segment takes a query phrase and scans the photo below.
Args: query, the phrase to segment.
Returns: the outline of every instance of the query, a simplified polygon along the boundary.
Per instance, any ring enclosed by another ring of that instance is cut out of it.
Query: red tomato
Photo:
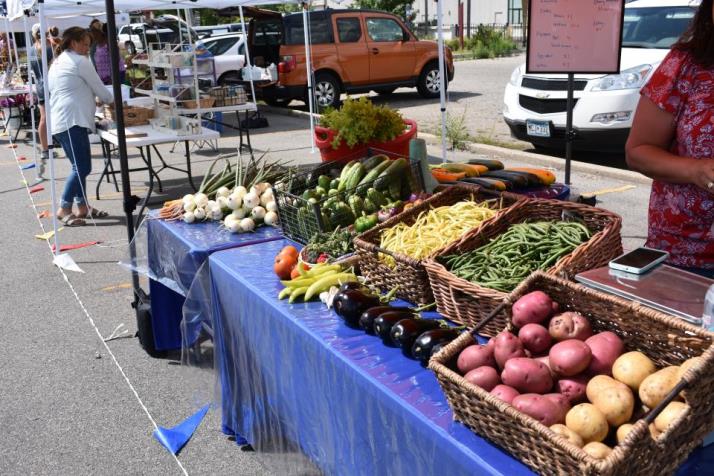
[[[297,249],[293,246],[291,245],[287,245],[289,246],[286,246],[281,250],[279,254],[282,255],[287,255],[292,257],[296,260],[297,260],[299,253]]]
[[[275,258],[274,267],[274,271],[277,276],[282,280],[287,280],[291,278],[291,273],[295,266],[297,261],[290,256],[284,255],[279,255]]]

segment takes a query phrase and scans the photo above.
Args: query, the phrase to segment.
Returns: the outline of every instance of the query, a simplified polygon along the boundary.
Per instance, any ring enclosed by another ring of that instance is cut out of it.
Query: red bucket
[[[404,119],[405,127],[405,131],[399,136],[391,141],[383,142],[372,142],[368,144],[359,144],[351,148],[347,146],[343,141],[337,149],[332,148],[332,142],[336,134],[333,130],[319,126],[315,126],[315,142],[320,151],[323,162],[336,161],[345,163],[353,159],[366,156],[368,148],[372,148],[387,154],[391,153],[401,157],[409,157],[409,141],[417,136],[417,126],[416,122],[410,119]]]

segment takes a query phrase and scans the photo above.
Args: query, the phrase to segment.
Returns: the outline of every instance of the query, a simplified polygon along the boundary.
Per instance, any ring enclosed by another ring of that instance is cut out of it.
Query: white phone
[[[612,269],[619,270],[635,274],[642,274],[666,260],[670,253],[663,251],[645,247],[638,248],[626,253],[611,261],[608,266]]]

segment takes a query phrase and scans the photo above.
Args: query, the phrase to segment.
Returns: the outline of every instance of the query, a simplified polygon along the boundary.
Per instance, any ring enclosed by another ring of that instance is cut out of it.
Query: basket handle
[[[684,390],[689,386],[689,381],[682,379],[656,407],[645,417],[645,421],[647,425],[651,424],[669,403],[671,403],[674,398],[676,398],[679,393]]]
[[[373,245],[374,251],[378,253],[382,253],[390,256],[395,259],[407,261],[410,265],[415,266],[419,265],[419,262],[408,256],[393,252],[385,249],[377,245]]]
[[[478,333],[478,331],[493,319],[497,315],[504,309],[507,303],[507,300],[504,300],[490,313],[475,325],[474,327],[470,332],[475,338]]]

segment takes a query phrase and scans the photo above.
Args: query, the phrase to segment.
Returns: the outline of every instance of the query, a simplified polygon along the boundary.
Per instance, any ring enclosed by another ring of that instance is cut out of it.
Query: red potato
[[[472,370],[467,373],[464,378],[471,383],[480,387],[489,392],[495,387],[501,383],[499,375],[496,369],[490,366],[483,366]]]
[[[592,336],[585,341],[591,350],[592,358],[588,367],[588,371],[593,375],[597,375],[602,374],[612,376],[612,367],[614,363],[624,350],[624,345],[621,339],[617,335],[609,331],[605,331]]]
[[[586,390],[588,381],[588,377],[584,374],[581,374],[571,377],[562,378],[556,382],[556,387],[557,391],[565,396],[571,404],[577,404],[586,401]]]
[[[494,356],[499,368],[503,369],[507,361],[512,358],[523,357],[526,355],[521,341],[513,334],[507,331],[503,331],[494,338]]]
[[[567,377],[576,375],[584,371],[590,363],[591,359],[591,349],[585,342],[575,339],[568,339],[554,345],[549,352],[549,360],[551,368],[557,375]]]
[[[526,414],[539,421],[546,426],[550,426],[554,424],[559,423],[560,411],[556,403],[541,395],[532,393],[528,393],[515,397],[512,404],[516,409]]]
[[[555,404],[556,404],[560,412],[558,420],[559,423],[564,423],[566,414],[571,408],[570,402],[566,396],[562,394],[558,393],[550,393],[543,396]]]
[[[588,319],[576,312],[564,312],[553,317],[549,323],[549,332],[553,340],[557,341],[561,341],[569,339],[577,339],[583,341],[592,335],[592,329]]]
[[[512,404],[514,398],[521,394],[514,388],[504,384],[500,384],[492,389],[490,393],[500,399],[509,404]]]
[[[462,374],[465,374],[474,369],[484,366],[496,367],[496,362],[493,353],[493,349],[487,346],[477,345],[472,345],[465,348],[459,355],[457,361],[457,367]]]
[[[541,323],[547,319],[553,311],[553,301],[548,295],[541,291],[534,291],[523,296],[516,301],[512,307],[512,321],[514,325],[520,328],[530,323]]]
[[[532,323],[528,323],[519,330],[518,337],[521,341],[525,349],[535,354],[540,354],[548,350],[551,344],[551,337],[548,330],[543,325]]]
[[[528,358],[519,357],[508,360],[501,375],[501,379],[503,383],[510,386],[523,393],[534,393],[543,394],[549,392],[553,386],[553,380],[549,368],[542,362]]]
[[[553,377],[554,380],[557,376],[550,366],[549,358],[548,355],[543,356],[531,357],[535,360],[539,361],[543,363],[547,366],[550,371],[552,377]]]

